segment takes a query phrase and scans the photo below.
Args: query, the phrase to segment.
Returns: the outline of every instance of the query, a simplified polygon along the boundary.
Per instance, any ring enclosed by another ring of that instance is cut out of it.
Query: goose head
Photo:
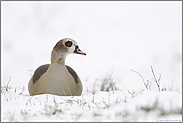
[[[79,46],[78,46],[76,41],[70,38],[66,38],[62,39],[59,41],[57,43],[54,47],[51,53],[51,61],[52,63],[55,62],[63,64],[65,63],[65,59],[67,55],[72,54],[76,54],[87,55],[84,52],[79,49]]]

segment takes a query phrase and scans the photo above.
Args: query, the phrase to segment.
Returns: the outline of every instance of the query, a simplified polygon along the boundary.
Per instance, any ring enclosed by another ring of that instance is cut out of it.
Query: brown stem
[[[160,80],[161,74],[158,80],[157,82],[157,80],[154,73],[152,66],[151,67],[152,73],[154,78],[153,79],[156,83],[159,90],[160,92],[160,85],[158,83]]]

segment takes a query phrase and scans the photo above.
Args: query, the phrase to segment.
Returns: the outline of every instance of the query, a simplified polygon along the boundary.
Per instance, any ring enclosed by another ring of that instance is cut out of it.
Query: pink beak
[[[84,52],[80,50],[78,46],[76,46],[74,52],[74,53],[84,55],[86,55],[86,53],[84,53]]]

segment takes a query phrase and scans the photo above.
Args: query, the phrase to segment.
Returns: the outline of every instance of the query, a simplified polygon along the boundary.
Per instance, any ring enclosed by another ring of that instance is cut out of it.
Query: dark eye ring
[[[68,47],[71,47],[72,46],[72,42],[71,41],[67,41],[66,43],[65,41],[65,45]]]

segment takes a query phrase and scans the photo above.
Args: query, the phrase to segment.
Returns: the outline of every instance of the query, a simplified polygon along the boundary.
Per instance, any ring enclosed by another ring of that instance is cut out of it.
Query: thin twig
[[[33,97],[32,95],[27,102],[26,104],[27,106],[29,101],[31,106],[31,100]]]
[[[95,90],[91,93],[93,94],[93,98],[92,102],[94,103],[95,93],[96,95],[96,90]]]
[[[148,89],[147,85],[145,83],[143,76],[139,73],[133,70],[129,70],[132,71],[140,75],[146,88],[147,89]]]
[[[8,86],[10,82],[11,78],[11,75],[10,77],[6,87],[6,91],[8,91]]]
[[[4,92],[4,95],[8,103],[8,100]]]
[[[161,73],[158,80],[158,83],[162,78],[161,77]]]
[[[159,90],[160,92],[160,86],[158,82],[159,82],[160,81],[161,73],[159,78],[157,82],[157,80],[155,76],[155,74],[153,70],[152,65],[151,67],[152,73],[154,78],[153,79],[156,83]]]
[[[94,94],[93,92],[93,98],[92,102],[94,103],[95,92]]]
[[[173,80],[171,86],[170,91],[172,91],[173,84]]]

